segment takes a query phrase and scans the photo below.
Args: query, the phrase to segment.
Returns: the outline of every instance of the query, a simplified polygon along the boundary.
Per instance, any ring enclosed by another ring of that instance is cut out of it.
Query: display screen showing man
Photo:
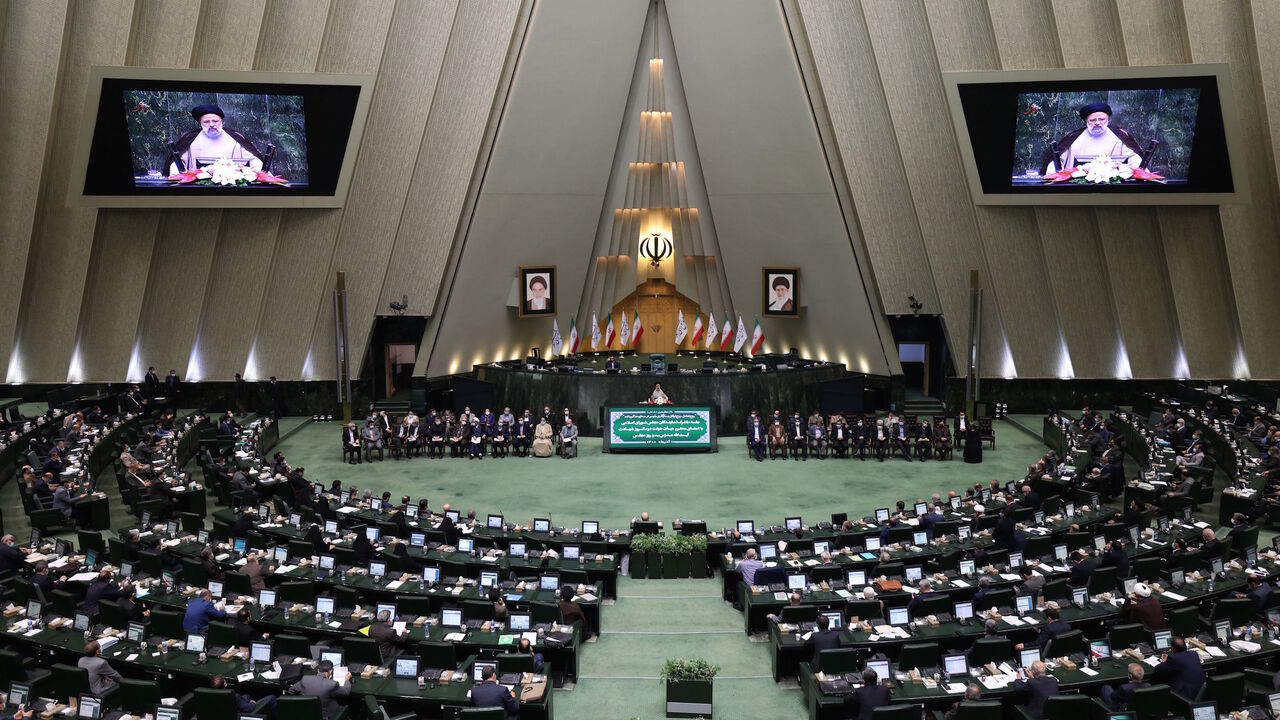
[[[222,108],[215,104],[200,104],[191,109],[191,117],[201,125],[199,129],[184,134],[174,145],[177,161],[170,164],[169,173],[174,174],[212,164],[221,159],[229,159],[240,165],[246,165],[255,170],[263,170],[263,157],[253,143],[240,133],[225,126],[226,114]]]
[[[1087,163],[1098,157],[1109,157],[1137,168],[1141,164],[1140,147],[1127,131],[1111,129],[1110,122],[1113,112],[1112,107],[1105,101],[1083,105],[1079,111],[1079,116],[1085,123],[1085,127],[1077,131],[1063,155],[1057,157],[1054,162],[1065,169]]]

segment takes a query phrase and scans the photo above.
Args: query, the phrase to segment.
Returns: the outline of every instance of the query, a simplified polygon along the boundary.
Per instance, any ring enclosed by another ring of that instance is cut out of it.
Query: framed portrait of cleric
[[[556,266],[520,266],[520,317],[533,317],[554,316],[556,312]]]
[[[70,201],[83,205],[102,207],[341,207],[346,194],[372,91],[369,76],[171,69],[93,67],[90,78],[77,164],[84,183],[72,182]]]
[[[1215,204],[1247,200],[1234,98],[1227,64],[964,73],[945,73],[944,78],[971,190],[977,204]]]
[[[763,285],[763,301],[762,314],[769,317],[788,318],[800,318],[800,298],[799,267],[764,267],[762,271]]]

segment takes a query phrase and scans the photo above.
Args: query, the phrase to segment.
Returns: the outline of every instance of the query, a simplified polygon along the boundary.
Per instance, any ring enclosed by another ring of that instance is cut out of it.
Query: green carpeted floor
[[[785,516],[801,515],[807,523],[826,518],[835,510],[865,514],[900,499],[927,497],[930,493],[996,479],[1017,479],[1045,451],[1040,441],[1006,423],[997,426],[997,450],[986,449],[983,464],[969,465],[959,460],[919,462],[859,460],[748,460],[743,437],[721,437],[719,453],[679,454],[602,454],[600,438],[583,438],[579,459],[545,458],[391,460],[351,466],[341,463],[339,423],[307,424],[278,446],[292,465],[305,467],[308,479],[327,483],[334,479],[398,496],[427,497],[436,509],[446,502],[481,513],[500,512],[515,520],[550,514],[556,522],[572,526],[584,519],[599,519],[606,527],[624,527],[643,510],[665,522],[678,517],[706,520],[711,527],[731,526],[739,518],[779,524]],[[1039,417],[1027,420],[1038,427]]]

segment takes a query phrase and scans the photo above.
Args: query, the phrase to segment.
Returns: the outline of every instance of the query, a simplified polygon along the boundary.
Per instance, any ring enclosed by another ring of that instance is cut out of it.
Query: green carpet
[[[558,523],[571,526],[585,519],[598,519],[607,527],[624,527],[643,510],[668,523],[675,518],[704,519],[710,527],[732,526],[739,518],[780,524],[785,516],[801,515],[807,523],[829,518],[832,512],[847,511],[861,515],[901,499],[912,500],[942,490],[1023,477],[1027,464],[1044,454],[1043,444],[1008,424],[997,425],[997,450],[987,449],[982,464],[970,465],[958,460],[921,462],[832,459],[750,461],[742,437],[721,437],[719,453],[677,454],[602,454],[600,438],[583,438],[579,459],[545,458],[390,460],[349,467],[341,462],[339,423],[311,423],[296,432],[278,446],[292,466],[305,466],[307,479],[328,483],[334,479],[398,496],[427,497],[434,509],[448,502],[461,509],[474,508],[478,513],[499,512],[516,521],[549,515]]]

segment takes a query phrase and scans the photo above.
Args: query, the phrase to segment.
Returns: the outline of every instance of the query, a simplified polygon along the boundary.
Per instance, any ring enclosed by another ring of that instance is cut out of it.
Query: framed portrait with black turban
[[[763,283],[763,301],[762,314],[769,317],[800,318],[799,267],[764,267],[762,271]]]

